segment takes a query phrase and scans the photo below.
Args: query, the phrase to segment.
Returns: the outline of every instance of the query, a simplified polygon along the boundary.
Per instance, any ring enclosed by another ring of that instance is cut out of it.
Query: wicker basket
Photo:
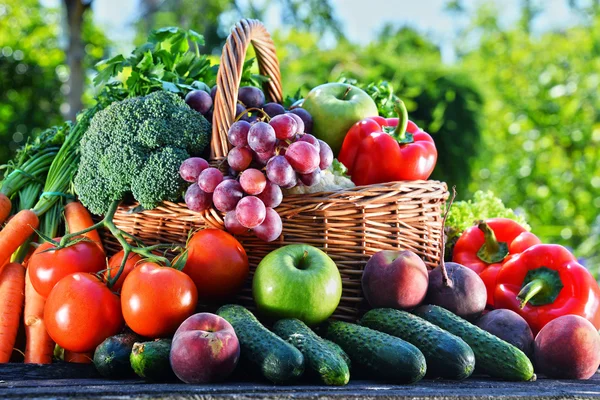
[[[439,262],[442,227],[441,208],[448,196],[446,183],[434,181],[403,181],[361,187],[335,192],[286,196],[277,210],[283,221],[283,233],[278,240],[267,244],[250,234],[237,237],[248,252],[252,273],[262,258],[271,251],[285,244],[304,243],[323,249],[337,264],[343,280],[343,296],[333,317],[352,321],[358,317],[365,306],[361,290],[361,275],[366,261],[377,251],[387,249],[409,249],[420,255],[431,269]],[[271,78],[264,86],[264,93],[273,101],[282,102],[282,93],[279,66],[272,40],[263,25],[258,20],[241,20],[232,30],[224,47],[217,79],[218,88],[215,99],[211,148],[211,161],[217,165],[225,158],[229,149],[227,132],[234,119],[236,101],[243,63],[249,43],[253,44],[261,73]],[[166,202],[155,209],[134,213],[135,204],[121,206],[113,219],[117,226],[150,244],[161,242],[185,243],[190,230],[209,228],[223,229],[223,214],[213,208],[202,213],[191,211],[183,204]],[[253,306],[250,287],[251,278],[237,301],[248,306]],[[104,237],[108,252],[117,251],[117,245],[112,237]]]

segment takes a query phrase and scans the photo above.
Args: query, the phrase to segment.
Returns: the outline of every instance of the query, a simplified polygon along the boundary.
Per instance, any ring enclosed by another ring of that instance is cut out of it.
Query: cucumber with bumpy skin
[[[175,377],[170,365],[170,352],[172,341],[169,339],[157,339],[153,341],[143,342],[138,342],[134,344],[130,357],[131,366],[135,373],[142,378],[151,381],[164,381],[173,380]]]
[[[233,327],[240,343],[241,357],[258,368],[264,377],[275,383],[290,383],[298,379],[304,371],[304,357],[300,351],[264,327],[248,309],[238,305],[225,305],[218,309],[217,314],[229,322]]]
[[[309,368],[317,373],[322,381],[327,385],[345,385],[349,382],[350,374],[348,366],[339,353],[332,350],[330,345],[317,335],[306,325],[301,321],[297,319],[283,319],[276,322],[273,327],[273,331],[282,338],[302,352],[306,363]]]
[[[326,327],[325,336],[339,345],[352,359],[355,371],[359,369],[365,372],[373,378],[400,383],[414,383],[423,378],[426,372],[426,361],[421,351],[413,345],[391,335],[354,324],[338,321],[329,321]]]
[[[433,305],[425,305],[414,310],[414,314],[462,338],[472,349],[475,355],[477,370],[491,376],[507,380],[522,381],[530,381],[535,380],[533,365],[529,359],[523,352],[512,345],[485,331],[441,307]]]
[[[427,376],[451,379],[464,379],[471,375],[475,367],[475,357],[473,351],[465,341],[458,337],[423,319],[407,312],[388,308],[381,308],[368,311],[361,319],[361,325],[396,336],[414,345],[421,350],[427,361]]]
[[[348,355],[340,346],[333,342],[329,340],[322,338],[323,341],[325,345],[329,347],[329,349],[339,355],[346,363],[350,372],[352,371],[352,362],[349,356]]]

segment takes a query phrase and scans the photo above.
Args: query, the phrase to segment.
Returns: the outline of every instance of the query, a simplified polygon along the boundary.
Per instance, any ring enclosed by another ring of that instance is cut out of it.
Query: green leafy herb
[[[394,94],[394,90],[392,86],[389,82],[385,81],[372,82],[367,84],[362,84],[355,79],[343,77],[339,82],[350,84],[359,87],[369,94],[377,106],[379,115],[387,118],[396,117],[398,116],[394,109],[394,105],[400,98]]]

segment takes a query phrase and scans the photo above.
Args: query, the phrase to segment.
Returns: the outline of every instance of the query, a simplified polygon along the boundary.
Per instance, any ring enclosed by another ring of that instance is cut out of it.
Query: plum
[[[461,317],[471,321],[477,318],[482,313],[485,308],[487,300],[487,291],[484,283],[477,273],[470,269],[460,264],[451,262],[445,263],[443,260],[441,264],[429,273],[429,284],[425,303],[440,306]],[[444,272],[447,271],[447,280]]]
[[[526,321],[514,311],[506,309],[497,309],[489,312],[477,320],[476,325],[482,329],[517,347],[529,357],[531,357],[533,352],[533,343],[534,339],[532,331]]]
[[[191,316],[182,323],[174,335],[170,355],[171,367],[178,378],[184,382],[197,384],[221,381],[227,378],[233,371],[237,365],[240,353],[240,347],[238,339],[232,326],[223,318],[211,313],[199,313]]]
[[[428,273],[424,262],[414,253],[408,250],[401,251],[383,250],[373,255],[366,264],[362,278],[362,288],[366,299],[372,307],[387,307],[399,309],[411,309],[421,304],[427,292],[428,282]]]
[[[580,316],[574,315],[565,315],[552,320],[542,328],[535,338],[534,347],[534,363],[539,372],[549,377],[563,379],[588,379],[594,375],[600,365],[600,336],[592,323]]]

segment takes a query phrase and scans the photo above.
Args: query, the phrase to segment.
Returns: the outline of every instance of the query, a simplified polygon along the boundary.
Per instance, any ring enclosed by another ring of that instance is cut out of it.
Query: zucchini
[[[361,319],[361,325],[398,337],[416,346],[424,354],[427,364],[427,376],[461,380],[470,376],[475,368],[475,357],[473,351],[465,341],[458,337],[423,319],[407,312],[388,308],[369,310]]]
[[[490,376],[507,380],[522,381],[531,381],[536,379],[531,361],[523,352],[512,345],[485,331],[441,307],[433,305],[426,305],[415,309],[414,313],[424,319],[462,338],[472,349],[475,355],[476,363],[476,369]]]
[[[426,372],[426,361],[421,351],[413,345],[391,335],[365,327],[341,321],[331,321],[327,324],[325,336],[339,345],[352,359],[355,369],[360,369],[373,378],[377,378],[400,383],[413,383],[422,379]]]
[[[135,375],[131,367],[130,360],[130,356],[134,343],[142,338],[133,333],[125,333],[109,337],[102,342],[95,350],[93,358],[93,362],[98,372],[104,377],[111,379],[120,379],[129,378]]]
[[[300,378],[304,371],[304,357],[300,351],[264,327],[248,309],[238,305],[225,305],[218,309],[217,314],[229,322],[233,327],[239,340],[241,351],[241,358],[257,367],[265,378],[275,383],[290,383]]]
[[[175,377],[170,365],[170,359],[171,339],[155,339],[157,340],[139,343],[138,342],[133,345],[132,351],[130,357],[131,366],[135,373],[140,377],[150,381],[162,381],[173,380]]]
[[[330,345],[317,335],[306,325],[301,321],[297,319],[282,319],[274,324],[273,329],[275,333],[301,351],[309,368],[317,373],[322,381],[327,385],[345,385],[349,382],[350,374],[348,366],[340,354],[336,351],[331,349]]]

